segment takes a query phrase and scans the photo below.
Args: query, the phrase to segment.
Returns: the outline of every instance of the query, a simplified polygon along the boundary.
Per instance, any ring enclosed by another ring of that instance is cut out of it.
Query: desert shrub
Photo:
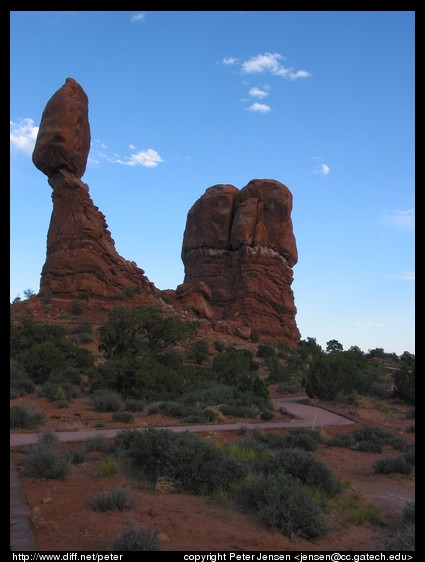
[[[274,414],[272,410],[271,410],[265,409],[267,410],[263,410],[260,415],[261,419],[265,421],[269,421],[274,418]]]
[[[99,477],[103,478],[115,475],[118,472],[120,465],[119,461],[115,458],[109,458],[104,460],[100,463],[99,470]]]
[[[45,421],[47,416],[44,413],[34,406],[30,404],[25,404],[17,406],[10,406],[10,428],[17,428],[26,429],[35,428],[41,425]]]
[[[75,448],[77,449],[73,449],[65,451],[65,455],[71,464],[78,465],[76,464],[81,464],[85,459],[86,452],[84,448]]]
[[[415,356],[405,351],[400,358],[400,365],[394,376],[394,395],[399,398],[410,404],[415,404]]]
[[[63,480],[69,471],[69,461],[65,454],[59,451],[53,449],[49,446],[41,443],[37,443],[28,449],[22,469],[22,474],[28,477],[44,479],[54,479]]]
[[[35,389],[35,383],[31,379],[27,373],[14,358],[10,358],[10,398],[16,398],[24,395],[30,393],[34,393]]]
[[[404,509],[401,524],[395,535],[385,543],[385,550],[390,551],[402,551],[411,552],[415,551],[415,502],[410,500]]]
[[[67,401],[69,401],[80,396],[81,394],[81,389],[77,386],[73,384],[67,382],[55,383],[48,381],[42,385],[39,394],[44,397],[50,402],[56,401],[60,399]],[[59,389],[61,390],[63,397],[59,398],[58,393]]]
[[[10,340],[11,357],[16,359],[32,380],[37,384],[41,384],[47,381],[51,376],[68,367],[83,368],[90,368],[94,362],[94,357],[89,351],[74,344],[66,337],[66,330],[64,326],[49,324],[38,324],[30,317],[20,319],[19,324],[12,326]]]
[[[130,423],[134,421],[134,416],[131,412],[121,411],[117,411],[112,413],[112,421],[119,422]]]
[[[253,419],[259,414],[261,410],[259,406],[242,404],[238,400],[233,403],[221,405],[220,409],[223,415],[231,416],[249,419]]]
[[[278,393],[283,394],[296,394],[304,390],[303,386],[299,383],[289,382],[282,382],[278,384],[276,389]]]
[[[373,466],[375,472],[383,474],[389,474],[394,472],[406,475],[410,474],[413,468],[412,464],[407,461],[404,457],[387,457],[380,459],[376,460]]]
[[[240,493],[240,498],[242,506],[254,509],[257,514],[269,527],[278,529],[285,535],[291,538],[300,536],[310,539],[322,536],[327,533],[328,529],[322,517],[322,513],[319,504],[315,501],[309,488],[301,483],[301,481],[289,474],[282,471],[262,475],[254,480],[248,480]]]
[[[84,441],[84,448],[86,452],[94,451],[109,452],[113,446],[109,440],[103,435],[100,434],[88,439]]]
[[[336,434],[327,441],[327,445],[331,447],[352,448],[356,442],[355,436],[351,433],[347,433],[345,434]]]
[[[192,345],[188,353],[188,358],[194,361],[198,364],[202,364],[204,362],[209,358],[210,354],[208,341],[204,339],[197,339]]]
[[[380,454],[383,450],[383,445],[384,444],[379,441],[371,440],[358,440],[355,446],[355,449],[359,451],[374,453]]]
[[[43,445],[44,445],[49,448],[54,449],[59,445],[59,439],[57,435],[54,431],[50,430],[43,430],[38,433],[37,438],[37,443]]]
[[[369,442],[384,445],[388,445],[397,450],[404,451],[407,445],[405,441],[391,431],[387,429],[379,427],[375,427],[367,425],[354,431],[353,436],[359,444],[363,442]]]
[[[413,466],[415,463],[415,444],[413,443],[414,444],[409,444],[405,452],[404,457],[408,463],[412,464]]]
[[[114,540],[110,548],[111,551],[161,551],[160,544],[158,537],[158,532],[141,527],[134,523],[134,524],[121,530]]]
[[[52,375],[49,379],[49,383],[68,383],[72,385],[79,386],[81,381],[81,369],[74,367],[66,367],[61,369],[56,373]]]
[[[373,525],[378,525],[382,524],[379,507],[373,503],[362,501],[358,493],[353,493],[339,499],[339,508],[343,513],[343,519],[346,524],[363,525],[367,523]]]
[[[264,473],[271,474],[276,471],[282,471],[291,475],[310,487],[319,489],[332,496],[336,494],[340,491],[340,485],[330,469],[325,462],[318,458],[313,454],[309,452],[292,449],[285,449],[277,452],[273,459],[266,462],[263,466]]]
[[[206,407],[211,405],[220,404],[233,401],[235,397],[235,388],[227,384],[209,381],[199,383],[195,388],[189,389],[179,398],[179,402],[190,405],[196,405],[202,407]]]
[[[217,413],[210,408],[206,408],[196,413],[191,414],[185,417],[184,417],[183,421],[186,423],[196,424],[199,423],[209,423],[213,421],[217,418]]]
[[[130,398],[128,398],[124,400],[124,408],[126,411],[133,412],[142,412],[144,409],[144,403],[142,400]]]
[[[293,429],[283,436],[281,446],[284,448],[296,448],[303,449],[307,451],[315,451],[322,440],[321,434],[317,431],[312,429],[299,427],[299,428]]]
[[[123,405],[123,400],[120,394],[111,390],[95,390],[90,396],[90,401],[94,409],[98,412],[116,412],[122,409]]]
[[[155,483],[159,477],[166,476],[173,479],[181,491],[202,495],[212,493],[219,488],[224,488],[245,477],[248,471],[248,464],[238,459],[228,458],[222,450],[207,442],[197,435],[189,432],[177,433],[167,430],[146,429],[142,431],[128,431],[118,433],[115,439],[116,447],[126,450],[128,455],[133,459],[134,465],[143,470],[148,479]]]
[[[90,507],[96,512],[119,511],[123,511],[131,508],[135,503],[129,499],[127,489],[120,487],[116,487],[109,491],[95,497],[90,503]]]

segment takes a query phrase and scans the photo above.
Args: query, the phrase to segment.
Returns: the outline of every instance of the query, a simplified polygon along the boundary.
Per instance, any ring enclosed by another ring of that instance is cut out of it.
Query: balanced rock
[[[67,78],[66,82],[49,100],[43,113],[33,155],[33,162],[47,177],[52,190],[53,209],[47,237],[47,251],[40,282],[40,295],[50,294],[70,297],[82,294],[104,298],[117,297],[125,288],[139,292],[152,293],[159,290],[144,276],[144,271],[133,262],[126,260],[117,253],[104,216],[94,204],[89,194],[89,187],[80,180],[86,168],[90,144],[90,133],[87,96],[80,85],[73,78]]]
[[[216,185],[211,187],[197,200],[188,213],[182,248],[182,258],[185,269],[184,284],[196,286],[203,282],[209,289],[210,294],[208,306],[215,312],[216,321],[228,320],[250,328],[252,332],[295,346],[301,338],[295,321],[296,311],[291,285],[293,280],[292,267],[297,263],[298,255],[291,219],[292,203],[292,194],[284,184],[272,179],[256,179],[240,190],[231,185]]]
[[[80,85],[73,78],[67,78],[65,83],[49,100],[43,112],[36,143],[32,156],[33,162],[37,168],[50,178],[63,169],[79,179],[85,172],[90,146],[91,137],[88,116],[88,97]]]

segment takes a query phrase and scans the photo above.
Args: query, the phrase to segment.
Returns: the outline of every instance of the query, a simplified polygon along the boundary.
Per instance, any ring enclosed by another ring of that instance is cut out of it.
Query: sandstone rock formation
[[[301,338],[295,320],[296,311],[291,285],[293,277],[292,268],[297,261],[297,250],[291,222],[292,195],[286,186],[273,179],[253,180],[241,190],[232,185],[216,185],[208,189],[195,203],[188,213],[182,248],[182,258],[185,268],[185,281],[174,290],[159,291],[144,275],[144,271],[118,254],[104,216],[94,204],[89,194],[89,188],[81,179],[85,171],[90,147],[90,129],[88,117],[88,99],[82,87],[73,78],[67,78],[65,83],[51,98],[44,109],[33,155],[34,165],[45,174],[52,189],[53,210],[48,232],[46,260],[42,270],[39,297],[48,295],[59,300],[87,296],[94,302],[117,304],[122,294],[131,292],[133,304],[161,303],[169,312],[196,315],[210,329],[248,340],[254,333],[295,346]],[[38,301],[32,299],[34,311]]]
[[[88,99],[82,87],[72,78],[67,78],[65,83],[49,100],[44,110],[32,158],[35,166],[48,176],[48,181],[52,189],[53,210],[48,232],[46,260],[41,273],[40,295],[77,296],[83,294],[105,298],[117,297],[122,290],[129,289],[151,293],[158,290],[144,275],[144,271],[133,262],[127,261],[117,253],[114,242],[108,229],[104,216],[94,204],[89,194],[89,187],[80,180],[85,171],[90,145],[90,129],[88,117]]]
[[[269,179],[256,179],[240,190],[232,185],[216,185],[208,189],[195,203],[188,213],[182,248],[182,258],[185,268],[184,285],[198,286],[202,283],[209,288],[208,309],[214,311],[215,320],[237,321],[240,327],[248,327],[260,335],[285,342],[289,345],[296,345],[301,337],[295,321],[296,309],[291,285],[293,278],[292,268],[298,260],[296,244],[291,221],[292,195],[288,188],[278,181]]]

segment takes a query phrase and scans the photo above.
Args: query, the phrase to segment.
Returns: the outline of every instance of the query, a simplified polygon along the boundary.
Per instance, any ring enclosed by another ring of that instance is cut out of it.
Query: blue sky
[[[252,178],[273,178],[285,184],[293,194],[292,220],[299,254],[292,285],[297,311],[296,320],[303,339],[313,336],[324,349],[328,340],[336,339],[347,349],[356,344],[365,352],[381,346],[386,352],[415,352],[414,233],[415,13],[410,11],[134,11],[11,11],[10,16],[10,300],[30,289],[38,293],[52,205],[48,179],[32,164],[31,155],[44,106],[69,76],[78,81],[88,95],[92,144],[84,180],[88,184],[93,202],[104,214],[119,254],[140,266],[159,289],[174,288],[183,281],[184,269],[180,255],[187,212],[208,187],[225,182],[242,189]]]

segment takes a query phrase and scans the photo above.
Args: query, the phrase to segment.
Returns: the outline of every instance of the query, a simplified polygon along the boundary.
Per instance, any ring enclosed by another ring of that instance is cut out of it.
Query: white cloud
[[[120,159],[116,159],[114,162],[125,165],[130,166],[141,166],[151,168],[157,167],[159,163],[163,162],[163,160],[158,153],[158,152],[152,149],[148,149],[144,151],[143,150],[131,155],[124,160]]]
[[[374,322],[368,322],[364,323],[355,323],[354,326],[360,328],[385,328],[388,326],[384,323]]]
[[[135,150],[136,148],[133,144],[129,144],[129,148],[132,150]]]
[[[328,174],[331,170],[328,164],[323,163],[321,166],[316,169],[313,173],[318,174],[323,176]]]
[[[413,230],[415,226],[415,208],[411,208],[406,210],[396,210],[389,212],[388,210],[382,220],[383,223],[388,226],[403,230]]]
[[[221,62],[225,65],[232,65],[238,62],[238,58],[230,57],[224,57],[223,61]]]
[[[407,281],[415,281],[415,272],[406,272],[392,276],[396,279]]]
[[[130,21],[134,23],[135,22],[144,22],[145,16],[146,15],[142,12],[138,12],[140,13],[137,13],[132,16],[131,15]]]
[[[26,155],[31,156],[34,149],[39,127],[35,125],[33,119],[29,118],[25,118],[16,122],[10,121],[10,142],[15,148],[25,153]]]
[[[256,102],[255,103],[251,105],[248,109],[248,110],[256,112],[260,112],[265,113],[270,111],[271,109],[271,107],[269,105]]]
[[[242,71],[249,74],[262,73],[267,71],[276,76],[281,76],[291,80],[296,80],[300,78],[305,78],[311,76],[311,74],[304,70],[293,71],[293,69],[282,66],[280,61],[285,60],[283,56],[278,53],[263,53],[265,54],[258,55],[242,63]]]
[[[250,95],[254,97],[258,97],[260,99],[262,99],[268,96],[268,94],[267,89],[270,88],[266,85],[262,88],[264,89],[261,89],[257,87],[252,87],[249,91],[249,95]]]

